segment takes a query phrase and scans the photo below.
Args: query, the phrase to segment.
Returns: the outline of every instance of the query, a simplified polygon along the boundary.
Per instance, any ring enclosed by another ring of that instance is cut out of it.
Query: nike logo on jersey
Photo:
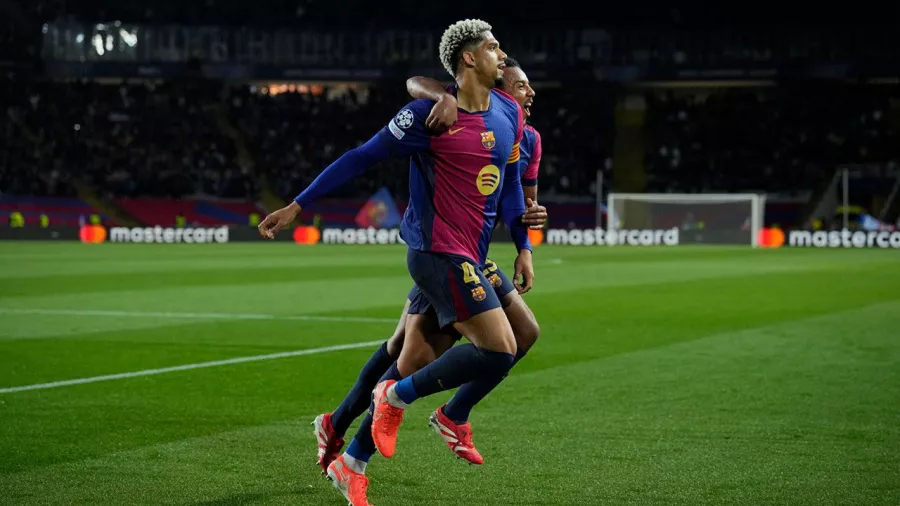
[[[456,129],[452,129],[452,127],[449,131],[449,135],[454,135],[460,131],[466,128],[467,127],[460,127]]]

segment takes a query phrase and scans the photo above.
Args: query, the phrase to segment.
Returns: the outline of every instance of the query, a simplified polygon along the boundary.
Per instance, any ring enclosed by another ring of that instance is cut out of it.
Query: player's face
[[[503,76],[504,62],[507,56],[500,48],[499,43],[490,32],[485,32],[482,42],[474,52],[473,54],[476,72],[492,83]]]
[[[531,114],[530,109],[533,103],[533,99],[536,94],[523,70],[517,67],[512,67],[503,69],[503,90],[510,95],[519,103],[523,110],[526,118],[530,117]]]

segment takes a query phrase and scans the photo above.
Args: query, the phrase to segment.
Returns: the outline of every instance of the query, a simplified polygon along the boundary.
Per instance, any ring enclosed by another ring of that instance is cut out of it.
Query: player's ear
[[[473,51],[463,51],[461,57],[462,55],[462,60],[465,66],[473,69],[476,65],[475,55]]]

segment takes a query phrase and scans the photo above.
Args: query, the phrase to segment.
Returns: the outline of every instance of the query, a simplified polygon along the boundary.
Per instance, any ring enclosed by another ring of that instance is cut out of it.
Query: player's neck
[[[488,110],[490,106],[490,93],[491,87],[486,86],[479,82],[476,76],[470,73],[466,73],[458,78],[458,91],[457,96],[458,106],[465,111],[470,112],[479,112]]]

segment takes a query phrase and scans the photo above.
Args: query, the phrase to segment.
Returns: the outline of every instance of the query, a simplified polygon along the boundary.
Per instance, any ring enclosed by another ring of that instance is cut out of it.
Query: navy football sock
[[[376,448],[372,437],[371,430],[373,420],[372,415],[374,411],[374,406],[371,402],[371,394],[370,397],[370,407],[353,440],[348,448],[347,453],[353,457],[364,462],[368,461],[370,456],[376,452]],[[379,383],[386,380],[394,380],[398,381],[402,378],[397,367],[397,363],[393,362],[388,370],[377,382]],[[352,447],[354,453],[350,453]]]
[[[513,355],[503,352],[497,352],[478,348],[471,343],[452,347],[434,362],[399,382],[396,386],[394,392],[401,401],[410,404],[418,398],[428,396],[443,391],[453,389],[483,376],[502,376],[509,370],[515,359]]]
[[[450,401],[443,407],[443,414],[456,424],[463,424],[467,422],[473,407],[482,400],[493,390],[499,385],[508,374],[483,376],[471,382],[462,385]],[[513,367],[524,357],[527,352],[520,348],[517,352],[513,363]]]
[[[356,382],[340,405],[332,414],[332,424],[337,434],[341,437],[356,418],[363,414],[371,402],[371,395],[380,378],[389,368],[394,361],[390,356],[387,350],[387,340],[377,350],[362,368]]]
[[[362,462],[368,462],[375,451],[369,451],[363,447],[363,446],[355,437],[350,444],[345,452],[348,455]]]

